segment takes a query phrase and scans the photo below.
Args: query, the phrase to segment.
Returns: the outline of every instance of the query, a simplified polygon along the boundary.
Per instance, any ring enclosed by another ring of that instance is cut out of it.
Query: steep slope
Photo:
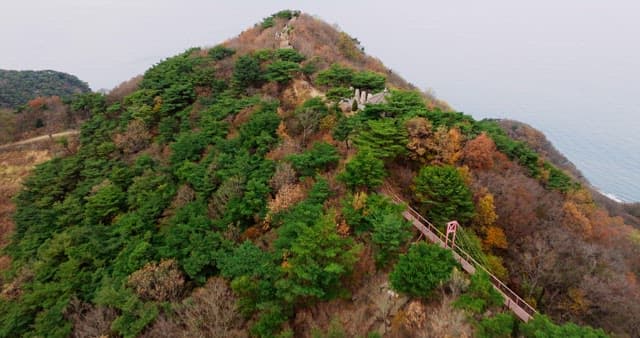
[[[532,149],[548,159],[553,164],[566,171],[577,180],[589,187],[590,192],[595,202],[600,206],[606,209],[610,215],[622,217],[627,224],[640,228],[640,203],[622,203],[615,201],[604,195],[594,188],[576,167],[549,142],[543,133],[524,123],[510,120],[499,120],[498,122],[503,129],[510,137],[527,143]]]
[[[15,210],[15,206],[11,199],[20,191],[23,181],[33,170],[35,166],[49,160],[54,156],[64,155],[64,147],[52,141],[48,138],[33,141],[26,143],[4,145],[0,146],[0,249],[5,247],[8,243],[14,227],[12,219],[12,214]],[[9,257],[3,255],[0,259],[0,270],[8,269],[10,261]],[[61,135],[61,137],[74,137],[71,135]]]
[[[462,225],[459,241],[542,312],[561,322],[570,320],[623,334],[637,335],[638,293],[638,233],[594,206],[587,190],[523,143],[512,140],[494,121],[478,121],[450,110],[444,102],[418,92],[363,51],[355,39],[306,14],[283,10],[223,44],[209,49],[193,48],[153,66],[142,77],[108,96],[83,96],[71,102],[72,109],[81,109],[92,117],[82,125],[78,148],[39,166],[16,198],[15,233],[6,251],[12,262],[2,280],[0,336],[249,336],[472,336],[551,335],[603,337],[605,332],[573,324],[555,325],[544,315],[522,324],[506,312],[485,274],[463,275],[449,250],[422,243],[401,215],[404,208],[385,196],[380,187],[394,190],[439,227],[455,217]]]
[[[16,108],[39,96],[54,96],[67,97],[75,94],[88,92],[91,90],[86,83],[81,81],[75,76],[68,74],[51,70],[35,71],[26,71],[4,70],[0,69],[0,108]]]

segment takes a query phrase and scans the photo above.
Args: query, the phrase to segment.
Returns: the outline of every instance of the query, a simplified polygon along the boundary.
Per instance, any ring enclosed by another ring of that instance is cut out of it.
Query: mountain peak
[[[331,64],[336,63],[359,70],[368,70],[377,72],[385,75],[392,86],[404,89],[416,89],[383,64],[380,60],[366,54],[363,47],[358,39],[319,18],[303,12],[284,10],[266,18],[261,22],[244,31],[240,35],[225,42],[225,46],[235,49],[241,54],[265,48],[293,48],[308,58],[316,58],[320,61],[319,68],[324,68]]]

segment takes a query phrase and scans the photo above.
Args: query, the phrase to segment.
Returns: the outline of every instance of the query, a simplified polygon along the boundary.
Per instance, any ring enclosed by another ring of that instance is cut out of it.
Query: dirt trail
[[[49,139],[50,137],[49,135],[41,135],[43,136],[39,136],[28,139],[15,142],[3,145],[0,145],[0,150],[13,147],[14,146],[22,145],[32,143]],[[53,135],[52,133],[51,138],[58,138],[71,135],[76,135],[80,132],[77,130],[69,130],[62,132],[54,134]]]

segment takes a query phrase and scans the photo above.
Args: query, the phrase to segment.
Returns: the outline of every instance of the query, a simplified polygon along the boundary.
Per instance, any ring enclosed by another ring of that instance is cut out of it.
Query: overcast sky
[[[192,46],[210,46],[233,36],[269,14],[284,8],[300,9],[334,23],[362,41],[367,52],[377,57],[420,88],[430,88],[457,108],[498,112],[514,108],[515,101],[505,105],[500,98],[528,96],[532,99],[553,101],[558,88],[566,88],[563,98],[571,100],[582,99],[585,93],[605,96],[604,100],[617,101],[616,97],[628,97],[638,93],[637,80],[640,74],[640,1],[565,0],[559,1],[478,1],[270,1],[138,0],[5,0],[0,11],[0,69],[53,69],[71,73],[88,82],[93,89],[110,88],[142,72],[156,62]]]

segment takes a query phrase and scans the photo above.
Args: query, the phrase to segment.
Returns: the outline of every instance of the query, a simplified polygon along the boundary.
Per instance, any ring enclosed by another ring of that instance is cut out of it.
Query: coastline
[[[555,165],[566,172],[586,187],[591,192],[594,202],[608,211],[611,216],[618,216],[623,218],[625,222],[636,227],[640,228],[640,215],[637,210],[640,210],[640,201],[627,201],[614,193],[608,191],[604,188],[596,186],[582,173],[578,167],[556,148],[543,132],[526,123],[511,119],[497,118],[496,120],[508,135],[517,140],[525,142],[535,151]]]

